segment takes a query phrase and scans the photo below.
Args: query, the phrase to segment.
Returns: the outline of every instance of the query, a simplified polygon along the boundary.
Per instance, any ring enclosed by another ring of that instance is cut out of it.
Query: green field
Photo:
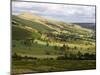
[[[55,60],[46,59],[42,60],[23,60],[21,61],[15,60],[11,63],[13,63],[12,69],[12,73],[15,74],[30,73],[36,73],[39,72],[37,73],[44,72],[53,72],[57,71],[55,72],[60,71],[67,71],[80,70],[84,70],[95,69],[96,65],[96,64],[95,60]]]
[[[96,43],[95,34],[95,30],[90,29],[81,27],[81,26],[75,24],[71,24],[54,20],[48,19],[38,16],[36,16],[32,18],[32,15],[28,14],[30,17],[31,15],[31,19],[25,14],[21,15],[23,16],[12,15],[12,74],[31,73],[49,72],[62,71],[67,71],[80,70],[84,70],[95,69],[96,67],[96,48],[95,41]],[[24,16],[26,17],[23,17]]]

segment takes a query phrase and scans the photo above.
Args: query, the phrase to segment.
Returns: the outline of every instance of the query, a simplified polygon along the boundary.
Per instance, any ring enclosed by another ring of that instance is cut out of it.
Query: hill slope
[[[94,23],[75,23],[73,24],[77,24],[85,28],[96,30],[96,24]]]
[[[28,37],[29,39],[29,35],[32,39],[34,37],[31,35],[35,34],[36,35],[46,35],[45,37],[49,38],[50,39],[63,39],[61,40],[73,37],[80,38],[86,38],[90,37],[93,38],[91,37],[95,38],[95,31],[90,29],[84,28],[76,24],[71,24],[55,20],[42,17],[34,14],[28,13],[23,13],[19,15],[14,16],[16,15],[13,15],[12,18],[12,26],[15,28],[11,28],[13,29],[13,33],[16,33],[15,30],[17,30],[17,33],[19,35],[14,34],[14,37],[21,37],[19,33],[20,32],[22,32],[24,38],[25,37],[25,38]],[[27,34],[25,34],[26,36],[24,36],[24,34],[25,32]],[[16,25],[18,27],[15,27]],[[23,27],[23,31],[22,29]],[[37,36],[33,36],[35,37]],[[38,36],[40,37],[42,36]]]

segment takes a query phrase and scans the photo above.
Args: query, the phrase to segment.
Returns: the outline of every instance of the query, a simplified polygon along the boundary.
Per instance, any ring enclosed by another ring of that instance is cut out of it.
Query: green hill
[[[12,39],[15,40],[23,40],[33,38],[39,38],[40,36],[40,34],[32,31],[28,31],[28,30],[20,27],[12,26]]]
[[[12,15],[12,39],[14,40],[18,39],[19,40],[31,39],[34,38],[36,43],[40,45],[45,45],[49,44],[51,46],[60,46],[60,47],[64,44],[70,45],[68,46],[72,48],[75,47],[77,47],[77,45],[79,49],[78,50],[81,48],[83,48],[82,52],[83,51],[85,50],[87,52],[85,49],[86,48],[90,48],[92,50],[95,48],[95,31],[94,31],[90,29],[83,28],[80,26],[75,24],[67,23],[59,21],[52,19],[45,18],[40,16],[29,13],[23,13],[19,15]],[[42,48],[40,48],[45,51],[43,47],[43,49]],[[51,53],[53,50],[52,48]],[[92,51],[93,52],[96,52],[94,51],[96,50]]]
[[[95,69],[96,49],[95,51],[96,47],[95,42],[96,41],[95,36],[95,31],[90,29],[84,28],[76,24],[67,23],[59,21],[52,19],[46,18],[36,15],[28,13],[23,13],[19,15],[12,15],[12,57],[13,63],[12,61],[13,67],[12,65],[13,70],[12,72],[13,74],[17,74],[33,72],[48,72],[70,70],[74,70],[91,69]],[[76,64],[78,65],[74,66],[72,66]]]
[[[39,31],[44,32],[48,32],[50,29],[51,31],[51,29],[39,23],[28,20],[20,18],[17,16],[13,15],[12,18],[12,20],[17,22],[22,25],[31,27]]]

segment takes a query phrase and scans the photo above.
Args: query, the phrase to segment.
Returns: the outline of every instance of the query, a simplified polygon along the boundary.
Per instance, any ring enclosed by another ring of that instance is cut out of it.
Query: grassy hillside
[[[47,27],[39,23],[28,20],[23,19],[18,17],[19,16],[14,16],[13,14],[12,19],[13,20],[19,23],[20,24],[28,26],[38,30],[39,31],[44,32],[48,32],[46,31],[52,30]]]
[[[74,70],[91,69],[95,69],[96,52],[95,48],[96,50],[95,40],[96,42],[95,35],[95,30],[87,29],[89,28],[84,28],[80,26],[75,24],[67,23],[51,19],[46,18],[28,13],[23,13],[25,14],[16,15],[12,15],[12,57],[13,63],[12,61],[13,67],[13,73],[17,73],[36,72],[46,72],[55,71]],[[73,67],[73,66],[76,62],[77,64],[78,65]],[[89,65],[86,65],[87,64]],[[40,67],[42,68],[39,68]]]
[[[12,39],[15,40],[23,40],[31,38],[39,38],[40,36],[40,34],[33,31],[30,31],[26,29],[23,27],[23,28],[19,26],[12,26]]]

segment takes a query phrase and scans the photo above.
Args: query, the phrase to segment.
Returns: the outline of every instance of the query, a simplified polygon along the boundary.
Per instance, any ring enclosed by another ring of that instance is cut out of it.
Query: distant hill
[[[96,28],[96,24],[94,23],[74,23],[72,24],[77,24],[85,28],[87,28],[95,30]]]

